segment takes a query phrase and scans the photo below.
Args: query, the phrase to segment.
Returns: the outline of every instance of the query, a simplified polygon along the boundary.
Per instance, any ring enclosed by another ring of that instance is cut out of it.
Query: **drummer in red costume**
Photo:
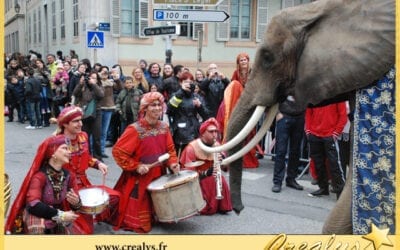
[[[223,196],[217,199],[217,191],[216,175],[217,171],[222,171],[215,168],[219,165],[214,165],[214,154],[205,152],[200,148],[199,143],[200,139],[206,146],[215,146],[219,145],[218,139],[220,135],[220,131],[219,124],[215,118],[210,118],[201,124],[200,131],[200,138],[194,140],[188,144],[183,151],[180,160],[181,165],[186,167],[185,169],[196,171],[199,173],[200,181],[200,185],[203,197],[207,204],[199,213],[209,215],[217,213],[225,213],[231,211],[232,207],[230,199],[230,193],[228,185],[224,177],[221,174],[221,185],[219,185],[221,195]],[[194,167],[187,167],[190,163],[199,161],[204,162],[202,165]],[[217,153],[218,160],[222,161],[222,154]]]
[[[82,129],[82,119],[83,113],[81,108],[76,106],[71,106],[63,109],[57,119],[58,128],[55,134],[64,134],[68,141],[69,148],[71,152],[71,161],[63,166],[63,167],[75,175],[77,183],[79,189],[89,187],[93,187],[86,174],[86,170],[90,167],[100,170],[102,175],[106,175],[109,167],[102,162],[91,156],[89,149],[89,142],[88,135]],[[93,215],[81,214],[80,219],[86,221],[82,223],[89,225],[86,229],[86,234],[92,234],[94,230],[93,221]],[[119,193],[110,188],[101,186],[110,194],[110,207],[116,207],[119,199]],[[107,209],[103,213],[97,216],[97,220],[108,222],[108,221],[112,215],[112,212],[118,209]]]
[[[64,135],[52,136],[43,141],[39,147],[32,165],[24,180],[19,192],[14,202],[5,227],[6,233],[47,234],[81,234],[85,233],[84,228],[80,227],[80,224],[75,222],[79,215],[72,210],[79,210],[81,204],[75,177],[69,171],[62,169],[62,165],[69,162],[70,156],[70,152],[66,143],[66,139]]]
[[[174,173],[179,172],[179,167],[174,145],[168,124],[159,120],[163,110],[164,97],[158,92],[151,92],[144,94],[140,102],[140,119],[136,122],[128,126],[114,146],[112,152],[116,163],[121,167],[123,171],[114,189],[121,192],[120,208],[119,213],[113,224],[116,224],[115,230],[121,228],[128,230],[132,230],[139,233],[144,233],[148,232],[152,229],[153,213],[151,198],[147,190],[147,186],[155,179],[166,173],[167,166]],[[152,168],[148,165],[157,161],[159,157],[166,153],[170,155],[169,159],[162,164]]]

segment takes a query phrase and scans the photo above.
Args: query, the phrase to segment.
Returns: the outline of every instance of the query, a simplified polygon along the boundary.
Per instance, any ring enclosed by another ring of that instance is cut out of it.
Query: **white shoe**
[[[31,129],[29,130],[35,129],[35,127],[30,125],[24,128],[27,129]]]
[[[42,129],[44,127],[40,126],[36,126],[36,129]]]

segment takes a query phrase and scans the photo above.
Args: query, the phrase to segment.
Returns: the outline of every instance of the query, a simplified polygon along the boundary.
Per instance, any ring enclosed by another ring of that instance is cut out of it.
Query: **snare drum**
[[[203,198],[202,195],[199,182],[199,178],[197,172],[189,170],[184,170],[179,172],[179,174],[165,175],[152,182],[147,188],[150,192],[154,207],[155,212],[160,222],[177,222],[184,219],[199,213],[199,211],[205,207],[206,203]]]
[[[82,205],[79,211],[83,213],[88,214],[94,215],[99,214],[108,206],[109,202],[109,195],[104,189],[96,187],[91,187],[87,188],[84,188],[79,190],[79,194],[82,204]]]

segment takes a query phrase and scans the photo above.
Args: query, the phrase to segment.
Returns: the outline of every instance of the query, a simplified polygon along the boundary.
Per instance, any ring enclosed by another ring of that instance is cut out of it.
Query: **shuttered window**
[[[257,3],[257,18],[256,37],[256,42],[261,42],[263,39],[266,28],[269,20],[268,9],[268,4],[270,0],[258,0]]]
[[[113,0],[112,13],[112,27],[114,28],[113,35],[117,37],[121,36],[126,37],[139,37],[144,38],[143,29],[149,26],[149,11],[148,0],[139,0],[141,1],[133,0]]]
[[[230,28],[231,16],[228,20],[222,23],[222,22],[216,24],[216,40],[219,41],[228,41],[229,39],[229,30]],[[229,0],[224,0],[218,5],[217,9],[220,10],[224,11],[230,14],[230,7]]]

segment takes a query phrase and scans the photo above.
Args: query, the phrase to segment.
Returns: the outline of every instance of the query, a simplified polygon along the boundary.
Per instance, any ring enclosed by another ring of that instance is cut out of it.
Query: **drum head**
[[[175,183],[181,183],[186,180],[191,180],[198,177],[198,175],[196,171],[187,170],[183,170],[178,173],[180,174],[171,174],[162,176],[150,183],[147,189],[151,191],[159,190],[163,190],[166,184]]]
[[[79,191],[79,195],[81,199],[82,205],[88,207],[95,207],[101,205],[105,203],[109,200],[109,195],[104,189],[98,188],[85,188],[80,190]]]

